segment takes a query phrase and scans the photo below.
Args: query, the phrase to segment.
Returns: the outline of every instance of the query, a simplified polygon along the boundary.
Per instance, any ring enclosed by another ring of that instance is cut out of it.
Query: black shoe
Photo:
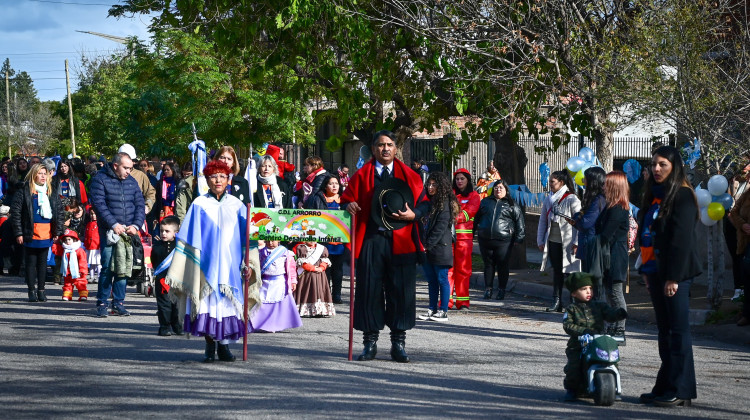
[[[203,363],[211,363],[215,361],[216,353],[216,342],[212,340],[210,342],[206,340],[206,346],[204,354],[204,358]]]
[[[559,297],[554,297],[553,302],[553,303],[550,307],[546,308],[546,312],[561,312],[562,308],[561,302]]]
[[[359,361],[369,361],[374,359],[377,353],[377,341],[379,334],[378,332],[364,332],[363,335],[363,342],[364,348],[362,352],[357,359]]]
[[[218,344],[217,352],[219,361],[230,362],[234,362],[237,358],[231,354],[229,347],[227,344]]]
[[[36,290],[29,290],[28,293],[28,301],[31,302],[38,302],[38,299]]]
[[[343,302],[343,301],[340,296],[333,296],[333,303],[336,304],[342,304]]]
[[[410,361],[408,356],[405,351],[405,343],[406,331],[391,331],[391,339],[392,345],[390,353],[392,360],[401,363],[407,363]]]
[[[653,399],[653,404],[659,406],[663,407],[686,406],[691,406],[691,399],[682,399],[675,397],[660,396]]]
[[[562,401],[569,402],[577,401],[577,395],[575,391],[571,390],[566,390],[566,392]]]
[[[46,302],[47,300],[46,293],[45,295],[45,290],[42,289],[37,292],[38,300],[40,302]]]
[[[651,392],[647,393],[645,393],[640,395],[639,400],[641,403],[648,404],[653,402],[658,396],[658,395]]]
[[[623,328],[617,328],[613,330],[611,335],[613,339],[617,342],[619,346],[626,346],[626,342],[625,331]]]
[[[158,331],[158,336],[171,336],[172,334],[172,333],[169,327],[160,327]]]
[[[183,328],[180,326],[177,327],[173,326],[172,327],[172,331],[173,335],[181,336],[185,334]]]
[[[505,296],[505,289],[499,289],[497,294],[496,296],[496,300],[504,300]]]
[[[490,289],[489,287],[487,290],[486,288],[484,295],[484,299],[489,300],[487,299],[491,299],[492,291],[491,287]]]

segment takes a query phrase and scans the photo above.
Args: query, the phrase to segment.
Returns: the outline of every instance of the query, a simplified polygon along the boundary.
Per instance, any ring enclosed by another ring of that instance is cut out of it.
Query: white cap
[[[118,153],[124,153],[128,154],[132,161],[136,159],[136,152],[133,146],[127,143],[123,145],[118,149]]]
[[[6,216],[9,212],[11,207],[3,205],[1,206],[0,207],[0,214],[5,214]]]

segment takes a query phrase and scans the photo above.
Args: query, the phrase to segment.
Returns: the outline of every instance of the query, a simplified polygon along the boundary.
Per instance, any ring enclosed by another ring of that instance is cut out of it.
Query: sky
[[[12,68],[17,72],[26,71],[32,78],[40,100],[52,100],[59,101],[66,100],[65,59],[69,60],[72,92],[77,89],[77,73],[80,68],[80,61],[82,54],[91,57],[111,54],[124,46],[115,42],[92,35],[76,32],[76,30],[97,32],[124,37],[133,36],[146,40],[149,36],[148,31],[149,16],[115,19],[107,16],[111,4],[116,4],[117,0],[0,0],[0,7],[3,17],[0,21],[0,65],[9,57]]]

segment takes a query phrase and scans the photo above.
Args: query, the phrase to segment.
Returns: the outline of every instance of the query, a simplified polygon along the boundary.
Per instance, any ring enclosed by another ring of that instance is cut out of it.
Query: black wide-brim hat
[[[390,177],[375,188],[372,203],[371,216],[378,227],[388,230],[397,230],[406,226],[411,222],[407,221],[394,219],[391,214],[406,210],[406,203],[413,209],[414,201],[414,197],[411,189],[407,183],[403,180],[395,177]]]

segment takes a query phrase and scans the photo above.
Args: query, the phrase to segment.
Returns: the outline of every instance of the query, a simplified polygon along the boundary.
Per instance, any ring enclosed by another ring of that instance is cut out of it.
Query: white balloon
[[[698,204],[700,208],[704,208],[708,206],[712,201],[712,197],[711,193],[707,190],[703,189],[699,189],[695,191],[697,199]]]
[[[707,208],[702,208],[700,211],[700,219],[703,224],[707,226],[712,226],[718,222],[718,220],[714,220],[709,217],[707,212]]]
[[[726,192],[728,188],[728,181],[724,176],[720,175],[713,175],[709,180],[707,184],[708,191],[710,192],[712,196],[719,196]]]

